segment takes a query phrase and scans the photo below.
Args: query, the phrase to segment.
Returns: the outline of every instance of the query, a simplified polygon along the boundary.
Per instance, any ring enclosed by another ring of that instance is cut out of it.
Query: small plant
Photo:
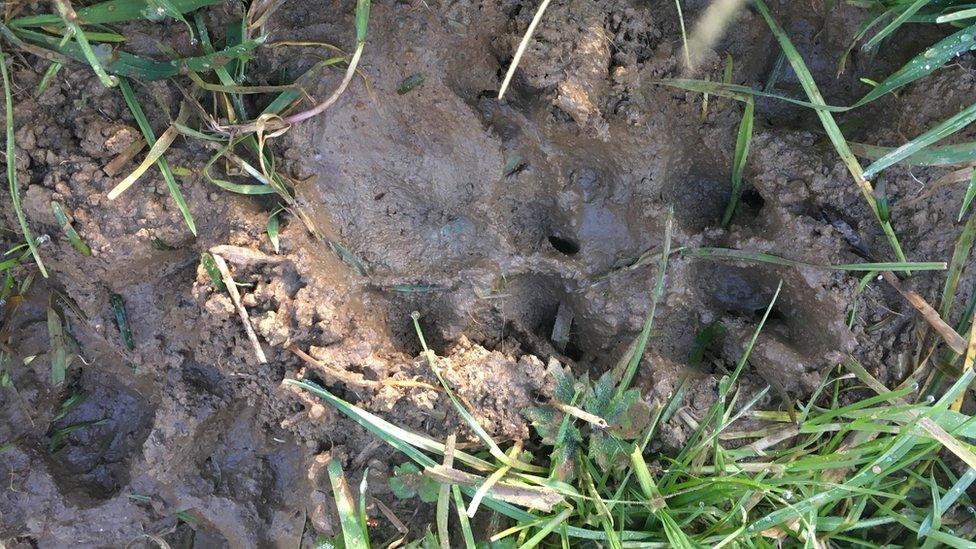
[[[440,485],[428,477],[425,477],[416,465],[410,462],[394,466],[394,474],[389,480],[389,486],[394,496],[400,499],[407,499],[418,497],[423,503],[435,503],[437,499]]]

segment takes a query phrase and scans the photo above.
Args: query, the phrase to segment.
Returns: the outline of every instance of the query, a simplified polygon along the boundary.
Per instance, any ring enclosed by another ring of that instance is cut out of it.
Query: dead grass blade
[[[554,507],[564,501],[564,496],[546,487],[527,486],[498,482],[488,491],[488,497],[516,505],[546,512],[550,512]],[[424,474],[439,482],[471,487],[480,486],[487,482],[487,478],[441,465],[436,465],[425,469]]]
[[[138,167],[108,193],[108,198],[112,200],[116,199],[119,195],[130,187],[162,157],[175,140],[180,133],[175,125],[171,125],[158,139],[151,148],[146,157]],[[184,121],[178,118],[178,122],[182,123]]]
[[[244,326],[246,334],[252,346],[255,355],[259,363],[263,364],[268,362],[266,356],[254,330],[248,313],[242,302],[240,294],[224,259],[216,253],[211,252],[213,261],[220,273],[224,284],[236,308]]]
[[[146,147],[146,142],[143,138],[139,138],[131,144],[103,167],[103,171],[108,175],[113,177],[119,174],[122,170],[124,166],[134,159],[136,155]]]
[[[976,469],[976,454],[971,450],[928,417],[922,417],[920,413],[912,408],[906,411],[907,417],[918,422],[918,426],[927,432],[932,439],[937,441],[967,464],[971,468]],[[875,378],[858,362],[851,356],[844,364],[866,385],[879,394],[889,393],[886,387]],[[965,394],[965,390],[976,376],[976,371],[971,369],[964,372],[945,396],[951,396],[953,401],[959,396]],[[908,405],[903,399],[897,398],[893,402],[902,405]]]
[[[516,69],[530,41],[535,30],[542,18],[551,0],[542,0],[522,39],[517,48],[498,93],[498,100],[502,99],[508,87]]]
[[[936,310],[926,302],[924,298],[915,292],[905,289],[895,275],[888,270],[881,274],[885,281],[901,294],[923,317],[953,350],[960,355],[966,353],[967,341],[945,322]]]

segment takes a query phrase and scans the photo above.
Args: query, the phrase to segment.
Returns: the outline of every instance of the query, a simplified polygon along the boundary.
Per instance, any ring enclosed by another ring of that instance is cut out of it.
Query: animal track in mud
[[[76,390],[84,400],[66,415],[50,425],[45,443],[47,447],[40,450],[61,493],[79,505],[90,505],[115,496],[129,483],[129,466],[139,452],[150,431],[153,415],[144,397],[125,387],[86,371],[83,374]]]
[[[493,432],[520,439],[530,435],[519,412],[528,401],[521,392],[544,385],[540,356],[566,356],[595,375],[605,370],[639,332],[650,305],[657,262],[620,268],[661,248],[666,207],[675,205],[674,245],[739,248],[825,263],[852,261],[827,221],[803,214],[823,206],[812,193],[844,179],[822,163],[809,135],[792,142],[758,123],[739,211],[727,230],[717,226],[729,197],[729,171],[739,112],[717,100],[704,121],[699,99],[646,84],[676,73],[678,34],[672,17],[656,17],[657,7],[616,1],[550,9],[537,51],[529,52],[504,101],[495,100],[498,84],[531,13],[520,5],[517,23],[491,3],[454,3],[442,14],[398,4],[376,9],[362,69],[372,85],[364,93],[358,78],[327,117],[294,128],[277,144],[287,144],[282,165],[319,176],[298,186],[302,205],[331,218],[327,229],[370,270],[369,280],[354,276],[283,214],[281,268],[233,269],[271,362],[255,368],[235,310],[199,269],[191,296],[185,266],[197,263],[193,246],[154,169],[148,199],[133,189],[115,205],[97,201],[110,179],[100,173],[102,138],[84,137],[80,154],[71,134],[30,149],[34,169],[25,201],[30,219],[57,236],[48,208],[51,195],[73,208],[76,227],[98,248],[94,258],[54,266],[91,318],[100,318],[104,336],[116,337],[108,313],[97,311],[109,288],[122,283],[137,338],[137,372],[115,366],[113,375],[146,384],[155,406],[142,404],[140,391],[108,379],[81,376],[81,383],[96,399],[55,424],[108,420],[74,433],[62,451],[46,457],[42,434],[17,443],[18,470],[34,472],[54,488],[19,507],[28,511],[64,508],[62,492],[95,515],[103,510],[131,530],[152,522],[152,513],[194,508],[203,517],[198,531],[180,525],[170,544],[261,545],[277,531],[304,532],[304,509],[318,532],[328,532],[329,485],[305,470],[310,452],[371,453],[373,439],[316,400],[301,400],[277,387],[282,378],[302,374],[346,399],[437,438],[456,428],[450,405],[433,391],[388,392],[349,386],[328,373],[339,367],[370,381],[395,376],[435,383],[419,352],[409,313],[419,309],[427,341],[453,364],[447,375]],[[710,322],[720,321],[729,332],[709,349],[727,366],[739,358],[781,279],[784,286],[741,382],[747,394],[771,382],[787,393],[808,391],[829,351],[848,350],[851,336],[844,324],[852,279],[820,271],[708,260],[673,255],[646,357],[635,380],[648,399],[667,399],[676,388],[696,334]],[[254,200],[214,193],[211,186],[188,178],[181,182],[200,225],[199,247],[230,243],[270,251],[264,231],[267,215]],[[276,37],[321,40],[344,35],[335,19],[295,3],[272,18]],[[773,64],[774,48],[755,48],[754,32],[734,52],[737,79],[752,83]],[[698,376],[686,402],[692,415],[707,405],[721,372],[717,367]],[[599,35],[601,21],[608,48],[590,65],[573,64],[583,40]],[[90,81],[74,78],[58,100],[34,111],[67,112]],[[550,340],[560,307],[573,315],[566,353],[556,353]],[[283,341],[331,359],[320,371],[283,351]],[[144,228],[185,251],[156,253],[131,228]],[[254,59],[258,74],[296,60],[280,49]],[[104,92],[91,100],[111,118],[125,118],[125,104]],[[127,491],[160,494],[154,505],[133,516]],[[182,167],[206,163],[177,142],[166,155]],[[689,429],[676,421],[659,432],[676,449]],[[395,91],[404,76],[425,73],[425,83],[402,96]],[[587,91],[591,101],[573,102],[564,97],[567,82]],[[60,395],[43,394],[38,407],[50,417]],[[379,450],[371,472],[402,459]],[[82,154],[84,173],[62,168],[62,161]],[[46,387],[47,372],[36,364],[31,387]],[[45,132],[57,134],[58,123],[36,117]],[[327,74],[314,95],[335,83],[336,74]],[[59,531],[73,539],[81,528],[66,526]],[[74,253],[61,241],[55,258]],[[758,16],[751,26],[767,32]]]
[[[786,213],[767,209],[762,191],[745,181],[739,209],[728,232],[717,227],[729,198],[730,160],[709,150],[718,146],[702,136],[683,111],[653,114],[656,131],[646,134],[618,122],[609,127],[616,140],[610,145],[575,120],[553,115],[554,104],[523,79],[517,79],[506,101],[497,101],[483,86],[431,79],[411,93],[393,98],[396,110],[383,109],[368,119],[349,112],[335,112],[333,123],[352,128],[350,134],[309,139],[322,162],[319,171],[328,174],[306,198],[316,208],[334,212],[337,231],[379,278],[391,280],[379,299],[394,347],[409,354],[418,351],[409,316],[414,309],[424,313],[423,328],[437,348],[464,334],[490,347],[522,331],[523,349],[544,354],[560,304],[572,310],[571,355],[585,361],[607,356],[625,334],[637,332],[649,307],[651,267],[633,275],[625,273],[608,282],[599,278],[661,245],[667,205],[674,205],[676,246],[709,245],[771,250],[789,241]],[[770,334],[801,355],[815,357],[845,337],[832,328],[828,343],[814,348],[804,347],[805,323],[843,317],[845,310],[834,303],[818,304],[821,279],[763,265],[725,265],[675,257],[692,266],[669,278],[661,314],[677,315],[674,325],[721,319],[747,334],[765,309],[780,276],[785,286],[769,322]],[[691,339],[685,333],[664,344],[673,360],[683,360]],[[378,164],[371,150],[384,150],[379,170],[365,168]],[[550,77],[532,68],[537,84]],[[422,291],[390,290],[405,283]],[[821,363],[811,358],[804,367],[814,371]],[[450,147],[441,137],[450,134]]]

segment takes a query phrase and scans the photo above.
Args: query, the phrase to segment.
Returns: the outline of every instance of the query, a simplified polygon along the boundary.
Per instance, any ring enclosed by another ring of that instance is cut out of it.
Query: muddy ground
[[[545,364],[551,357],[597,375],[612,365],[638,333],[650,304],[655,264],[626,266],[662,247],[667,208],[675,207],[674,246],[730,246],[822,264],[863,261],[863,250],[888,260],[885,238],[809,110],[760,100],[742,207],[726,230],[719,223],[729,195],[731,162],[742,105],[713,97],[704,113],[701,96],[659,86],[655,79],[680,75],[681,36],[673,1],[555,0],[546,15],[503,102],[496,99],[500,81],[537,5],[533,1],[374,2],[361,77],[326,114],[293,128],[274,143],[282,169],[303,182],[295,188],[300,206],[328,236],[355,253],[367,273],[359,274],[287,214],[277,255],[263,232],[273,200],[229,194],[198,176],[211,151],[181,139],[168,154],[170,163],[194,173],[179,179],[200,231],[193,239],[155,169],[114,202],[105,195],[118,181],[102,168],[137,136],[136,125],[117,91],[103,88],[84,65],[68,66],[41,96],[32,95],[45,66],[27,53],[12,56],[19,172],[26,215],[37,233],[51,235],[40,251],[53,276],[38,281],[11,321],[10,384],[0,394],[0,467],[0,537],[9,547],[124,546],[157,534],[176,547],[298,546],[337,532],[323,459],[338,454],[355,482],[368,467],[375,541],[401,537],[380,506],[384,504],[419,537],[432,516],[430,508],[392,497],[386,481],[402,458],[335,411],[281,386],[284,378],[305,377],[400,425],[442,438],[453,431],[470,438],[442,393],[377,384],[389,379],[436,382],[421,359],[409,315],[416,310],[433,349],[450,360],[446,376],[497,440],[533,439],[521,412],[546,388]],[[916,352],[920,321],[896,293],[874,282],[862,293],[852,330],[846,326],[858,278],[845,273],[674,257],[637,382],[648,402],[666,400],[684,375],[694,379],[681,411],[663,429],[654,451],[676,451],[711,398],[723,367],[735,361],[780,280],[784,288],[742,384],[748,392],[772,384],[760,407],[782,408],[782,396],[804,397],[841,353],[852,352],[888,384],[902,380]],[[839,78],[835,67],[863,14],[841,3],[771,1],[771,9],[801,50],[830,104],[849,104],[867,90],[858,77],[882,78],[933,37],[927,30],[909,27],[874,59],[855,54]],[[972,53],[933,76],[843,119],[852,141],[897,145],[971,102],[975,89]],[[960,227],[954,220],[965,189],[954,184],[925,195],[948,170],[895,167],[885,173],[895,229],[910,259],[948,261]],[[706,54],[696,76],[719,80],[728,55],[734,60],[734,82],[764,86],[779,52],[762,18],[746,9],[725,38]],[[318,40],[353,48],[352,3],[289,0],[269,20],[271,40]],[[233,270],[270,362],[258,365],[229,297],[215,288],[199,264],[200,252],[220,243],[254,248],[281,260]],[[62,386],[51,387],[46,307],[54,292],[74,300],[80,313],[66,312],[77,355]],[[249,69],[254,84],[294,79],[317,59],[314,49],[263,48]],[[158,135],[181,97],[171,82],[136,86]],[[71,248],[51,216],[50,200],[61,201],[94,254],[85,258]],[[730,328],[697,368],[688,366],[695,335],[715,320]],[[124,297],[134,338],[134,351],[123,347],[108,298],[114,292]],[[156,55],[160,24],[132,27],[130,48]],[[568,346],[560,352],[549,337],[561,305],[574,316]],[[909,285],[936,304],[944,273],[921,273]],[[237,13],[231,2],[206,11],[214,29]],[[343,75],[327,72],[309,91],[325,98]],[[801,95],[796,77],[788,68],[775,83],[780,93]],[[167,40],[192,51],[184,28],[165,25]],[[88,397],[65,417],[56,418],[63,400],[79,392]],[[5,238],[15,243],[17,222],[5,197]],[[313,368],[285,349],[294,345],[325,365]],[[54,452],[51,433],[81,423]],[[701,0],[682,2],[691,22],[707,3]],[[397,87],[417,72],[423,84],[401,95]],[[968,271],[959,288],[960,303],[974,291]]]

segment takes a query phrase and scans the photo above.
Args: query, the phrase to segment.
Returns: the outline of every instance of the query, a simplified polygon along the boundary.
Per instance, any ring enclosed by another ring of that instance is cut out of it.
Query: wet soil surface
[[[274,141],[282,168],[298,179],[297,204],[328,237],[356,255],[357,271],[286,213],[277,254],[263,232],[272,201],[222,192],[198,174],[211,152],[181,139],[168,154],[170,164],[190,170],[180,182],[199,227],[198,238],[189,234],[156,169],[114,202],[105,195],[117,182],[103,167],[139,135],[119,92],[102,88],[85,67],[68,66],[40,97],[32,93],[45,68],[30,56],[13,56],[18,163],[25,212],[36,232],[51,235],[40,251],[53,276],[37,283],[10,321],[10,382],[0,397],[0,475],[0,538],[13,547],[122,546],[155,534],[177,547],[296,546],[337,532],[325,456],[339,456],[356,483],[367,468],[377,540],[399,536],[383,505],[419,536],[432,515],[431,509],[393,498],[386,481],[402,458],[330,407],[282,386],[284,378],[307,378],[401,426],[442,437],[454,432],[471,439],[443,393],[386,380],[436,382],[419,353],[409,313],[419,310],[425,334],[445,363],[445,376],[496,440],[536,442],[521,412],[548,390],[545,365],[551,358],[597,375],[613,365],[638,333],[650,305],[656,262],[636,260],[661,250],[668,207],[675,208],[674,247],[736,247],[819,264],[861,262],[865,251],[887,260],[885,239],[810,111],[760,100],[742,205],[727,229],[721,226],[741,105],[713,96],[705,110],[700,96],[660,86],[655,80],[680,75],[680,34],[673,2],[554,0],[503,101],[496,99],[500,81],[536,4],[506,0],[439,2],[375,2],[361,75],[333,108]],[[852,352],[888,384],[902,379],[914,356],[921,322],[895,292],[869,283],[848,329],[858,277],[825,270],[713,261],[678,255],[671,259],[650,345],[635,380],[649,403],[667,399],[685,375],[693,380],[681,412],[662,429],[653,451],[676,451],[713,398],[717,379],[735,362],[780,282],[783,288],[742,383],[747,391],[773,386],[758,406],[781,409],[784,397],[805,397],[842,353]],[[932,37],[905,29],[904,45],[870,60],[854,56],[838,78],[835,65],[863,14],[840,4],[827,13],[821,2],[770,2],[777,18],[792,36],[831,104],[848,104],[866,90],[857,77],[883,77]],[[969,54],[948,68],[848,118],[851,140],[899,145],[974,97],[973,59]],[[929,191],[948,170],[893,168],[886,174],[895,228],[911,260],[948,260],[961,227],[954,220],[965,189],[956,184]],[[727,56],[733,57],[735,83],[762,87],[776,64],[778,49],[760,16],[747,10],[738,15],[727,37],[706,54],[696,76],[720,80]],[[316,40],[352,47],[352,3],[288,1],[276,12],[268,27],[273,40]],[[199,262],[200,252],[223,243],[274,255],[275,261],[231,266],[269,362],[258,364],[230,298],[215,289]],[[69,297],[77,306],[66,327],[76,354],[62,386],[51,386],[47,310],[52,295]],[[306,49],[265,48],[251,63],[253,84],[289,82],[318,59]],[[136,87],[159,134],[181,97],[174,84],[154,83]],[[50,200],[62,202],[94,254],[85,258],[71,248],[51,216]],[[695,336],[716,321],[728,328],[701,365],[688,366]],[[120,339],[109,297],[122,295],[136,345],[129,351]],[[921,273],[909,285],[934,304],[945,275]],[[565,349],[550,339],[560,309],[573,320]],[[325,98],[343,77],[335,70],[312,85],[312,96]],[[796,76],[787,68],[774,84],[779,93],[801,95]],[[230,5],[207,11],[214,27],[236,14]],[[2,218],[12,239],[17,222],[8,203]],[[424,81],[404,94],[397,89],[415,73]],[[691,21],[707,2],[682,2]],[[958,290],[962,302],[974,291],[968,274]],[[186,33],[174,24],[167,31],[188,49]],[[304,350],[320,364],[314,367],[287,350]],[[63,403],[75,394],[85,398],[62,415]],[[149,38],[132,45],[159,54]]]

